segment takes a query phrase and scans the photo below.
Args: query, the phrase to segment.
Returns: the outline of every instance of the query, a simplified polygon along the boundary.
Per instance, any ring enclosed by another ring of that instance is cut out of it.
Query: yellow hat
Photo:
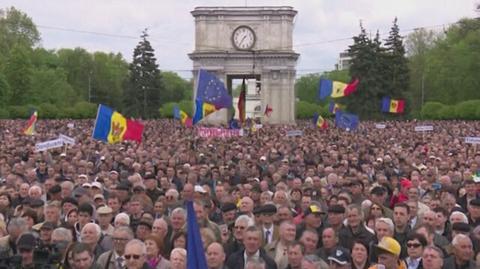
[[[375,247],[380,250],[385,251],[394,255],[398,257],[399,256],[400,256],[401,251],[401,247],[399,243],[394,239],[392,237],[384,236],[381,240]]]

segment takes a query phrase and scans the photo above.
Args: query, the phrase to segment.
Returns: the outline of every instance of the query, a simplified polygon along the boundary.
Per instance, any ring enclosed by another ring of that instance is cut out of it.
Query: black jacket
[[[360,224],[360,228],[359,229],[355,234],[349,226],[342,227],[339,231],[338,233],[339,239],[339,245],[347,249],[352,249],[353,243],[353,239],[356,239],[361,240],[364,242],[369,242],[374,240],[375,239],[375,235],[368,231],[363,224]]]
[[[244,250],[243,250],[233,253],[228,259],[226,265],[229,269],[244,269],[245,262],[244,257]],[[265,251],[261,248],[260,251],[260,257],[265,263],[265,269],[277,269],[277,266],[274,260],[267,255]]]

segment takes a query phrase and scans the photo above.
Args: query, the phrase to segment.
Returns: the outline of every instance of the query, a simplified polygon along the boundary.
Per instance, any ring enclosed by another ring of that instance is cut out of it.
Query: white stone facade
[[[295,53],[292,48],[293,43],[292,38],[294,19],[297,13],[292,7],[197,7],[191,12],[195,20],[195,50],[188,55],[193,62],[193,74],[196,78],[199,69],[205,69],[215,74],[226,83],[227,87],[231,87],[231,80],[243,77],[260,79],[261,83],[260,100],[262,110],[261,115],[263,122],[276,123],[295,123],[295,99],[294,84],[296,72],[295,68],[299,54]],[[239,26],[246,26],[254,32],[255,39],[252,47],[247,50],[238,50],[232,35]],[[222,123],[227,121],[227,113],[225,109],[210,116],[206,121]],[[263,117],[263,111],[268,103],[273,111],[270,117]],[[233,102],[234,108],[237,102]]]

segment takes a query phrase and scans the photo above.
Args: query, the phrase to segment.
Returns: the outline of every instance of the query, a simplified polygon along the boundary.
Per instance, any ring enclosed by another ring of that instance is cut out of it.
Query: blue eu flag
[[[357,115],[340,111],[338,111],[335,115],[335,123],[338,128],[347,129],[352,130],[357,128],[359,123],[359,118]]]
[[[188,201],[187,204],[187,269],[208,269],[205,254],[198,224],[192,201]]]
[[[196,99],[208,103],[212,104],[218,109],[224,108],[228,108],[232,107],[232,98],[229,94],[223,82],[219,80],[216,76],[200,68],[198,78],[197,89],[196,93],[197,93]]]

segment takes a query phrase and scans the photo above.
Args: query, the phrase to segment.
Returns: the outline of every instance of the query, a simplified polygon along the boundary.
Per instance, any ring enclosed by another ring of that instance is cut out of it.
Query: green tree
[[[11,50],[11,54],[7,60],[7,64],[8,68],[5,69],[5,75],[10,86],[11,92],[11,97],[9,101],[10,104],[21,105],[26,104],[30,102],[31,90],[31,80],[33,69],[32,65],[29,58],[29,54],[30,52],[28,48],[21,46],[17,46]]]
[[[295,88],[296,96],[300,101],[311,102],[316,102],[318,99],[318,86],[320,78],[320,74],[309,74],[304,76],[303,76],[296,80],[295,84]]]
[[[405,41],[406,52],[408,57],[410,76],[410,83],[407,98],[411,105],[412,111],[420,111],[423,104],[424,98],[422,91],[424,86],[427,63],[428,52],[434,47],[436,39],[440,38],[435,32],[421,28],[422,29],[417,29],[412,33],[408,35]]]
[[[180,77],[177,73],[171,72],[162,72],[162,78],[165,86],[166,98],[161,100],[162,105],[167,102],[178,102],[182,100],[192,100],[193,87],[192,83]]]
[[[383,59],[380,51],[381,46],[380,41],[376,37],[375,42],[368,38],[366,31],[360,23],[360,31],[359,35],[353,37],[354,44],[349,47],[349,53],[353,59],[349,70],[351,78],[358,78],[360,81],[356,91],[350,96],[346,98],[342,98],[341,103],[348,105],[348,110],[359,115],[363,118],[378,115],[380,108],[380,100],[383,95],[381,85],[379,82],[382,78],[382,72],[381,68]]]
[[[31,48],[40,41],[40,35],[36,27],[31,18],[24,13],[12,7],[11,7],[4,10],[0,9],[0,13],[4,12],[4,16],[0,16],[0,63],[4,62],[12,49],[17,46],[23,46]]]
[[[405,49],[403,43],[403,39],[399,32],[398,20],[395,18],[388,37],[385,42],[385,55],[388,65],[383,65],[385,78],[384,81],[388,83],[385,86],[389,96],[395,99],[404,98],[409,86],[409,72],[407,59],[405,55]]]
[[[147,39],[148,35],[146,29],[141,36],[142,39],[134,50],[133,56],[133,60],[129,67],[130,72],[128,81],[125,89],[124,100],[125,110],[128,115],[136,117],[149,118],[157,116],[162,98],[166,99],[165,87],[163,86],[162,77],[154,55],[154,50]]]
[[[480,20],[476,19],[462,19],[447,30],[444,38],[436,42],[434,48],[428,52],[425,76],[425,91],[426,99],[430,101],[438,101],[447,104],[454,104],[465,100],[480,99],[480,91],[477,90],[480,88],[480,82],[478,79],[478,70],[480,70]]]
[[[120,109],[122,106],[124,80],[128,75],[128,64],[123,59],[121,54],[106,53],[100,52],[95,52],[93,55],[91,82],[90,80],[91,94],[91,102],[104,104]]]
[[[55,69],[44,67],[33,69],[32,76],[32,89],[30,98],[30,102],[34,104],[48,103],[62,105],[73,105],[76,98],[74,91],[70,84],[68,84],[65,72],[62,68]]]
[[[62,68],[66,71],[68,83],[72,86],[74,90],[76,95],[82,100],[89,101],[89,99],[92,99],[91,83],[93,74],[93,59],[92,55],[82,48],[77,48],[73,49],[61,49],[57,52],[59,59],[61,69]]]
[[[7,104],[10,99],[10,93],[11,95],[10,88],[10,87],[6,78],[1,72],[0,75],[0,108],[4,108]]]

